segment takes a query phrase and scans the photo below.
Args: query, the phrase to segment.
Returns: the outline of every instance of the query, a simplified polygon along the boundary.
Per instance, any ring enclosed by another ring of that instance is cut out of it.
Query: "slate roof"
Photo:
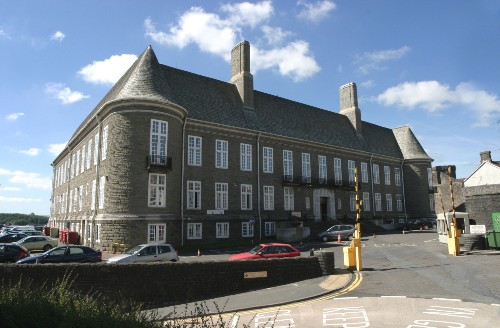
[[[150,45],[131,67],[100,102],[82,124],[73,137],[78,134],[83,126],[104,104],[114,101],[126,99],[139,99],[169,104],[176,104],[187,110],[188,118],[287,137],[295,138],[344,148],[398,158],[413,159],[431,159],[425,152],[409,127],[402,127],[393,130],[362,121],[363,138],[359,138],[349,120],[345,115],[321,109],[254,90],[254,109],[244,108],[236,86],[229,83],[159,64]]]

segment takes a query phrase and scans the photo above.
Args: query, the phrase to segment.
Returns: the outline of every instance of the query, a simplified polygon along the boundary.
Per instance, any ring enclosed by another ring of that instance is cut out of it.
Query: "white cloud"
[[[3,38],[8,39],[10,40],[11,38],[7,33],[5,30],[0,28],[0,39]]]
[[[32,157],[37,156],[40,152],[41,150],[37,148],[31,148],[27,150],[23,150],[19,151],[20,153],[25,154]]]
[[[358,55],[354,63],[360,63],[359,69],[362,73],[367,74],[371,71],[376,70],[382,70],[386,68],[383,65],[384,62],[394,60],[398,60],[411,51],[411,48],[407,46],[404,46],[398,49],[394,49],[384,50],[372,52],[366,52],[361,55]]]
[[[9,197],[1,196],[0,194],[0,203],[24,203],[41,202],[41,199],[23,198]]]
[[[47,151],[55,156],[57,156],[63,151],[67,144],[68,143],[63,143],[59,144],[50,144],[48,149],[47,150]]]
[[[81,75],[86,82],[97,84],[112,85],[117,82],[136,60],[138,56],[131,54],[123,54],[121,55],[114,55],[109,58],[102,61],[93,61],[93,63],[86,66],[81,69],[77,74]]]
[[[362,82],[360,85],[366,88],[371,88],[375,86],[376,85],[374,81],[372,80],[369,80]]]
[[[60,83],[47,83],[45,87],[45,92],[62,101],[63,104],[69,104],[80,101],[84,99],[89,98],[89,96],[82,93],[78,91],[72,91],[71,89]]]
[[[21,191],[21,188],[13,187],[4,187],[0,186],[0,191],[13,191],[18,192],[16,191]]]
[[[261,29],[264,35],[264,37],[269,45],[279,45],[283,43],[285,39],[291,35],[293,34],[289,31],[285,31],[279,27],[272,27],[267,25],[263,25]]]
[[[61,42],[66,36],[63,32],[59,31],[55,32],[50,38],[52,40]]]
[[[51,178],[42,177],[37,173],[32,172],[16,171],[12,171],[0,168],[0,175],[5,175],[10,177],[8,180],[10,183],[23,185],[31,189],[38,189],[51,190]]]
[[[453,105],[458,106],[462,106],[475,112],[474,116],[476,120],[473,125],[478,126],[485,126],[500,120],[500,101],[496,95],[475,88],[472,84],[466,83],[459,83],[454,91],[449,86],[436,81],[422,81],[420,82],[406,82],[386,90],[377,97],[377,101],[382,104],[388,106],[396,106],[410,109],[421,108],[429,112],[433,112],[447,108]]]
[[[336,4],[331,1],[325,0],[318,1],[314,4],[299,0],[297,3],[298,5],[305,6],[298,15],[299,18],[311,21],[312,22],[318,22],[326,18],[330,12],[336,8]]]
[[[9,121],[14,121],[20,118],[20,117],[26,115],[23,113],[20,112],[16,113],[12,113],[6,116],[6,119]]]
[[[263,2],[255,3],[245,2],[234,4],[227,4],[222,6],[221,10],[229,14],[229,16],[227,19],[232,25],[239,26],[249,26],[252,28],[254,28],[260,24],[270,19],[274,12],[274,9],[271,1],[261,1]]]

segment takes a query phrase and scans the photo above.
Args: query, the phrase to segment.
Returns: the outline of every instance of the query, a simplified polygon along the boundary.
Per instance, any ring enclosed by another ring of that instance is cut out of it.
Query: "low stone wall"
[[[0,265],[0,273],[3,283],[16,283],[20,280],[24,282],[32,281],[33,285],[51,284],[69,274],[73,281],[73,288],[78,291],[89,292],[97,292],[113,300],[126,298],[152,306],[165,306],[179,304],[275,286],[323,276],[323,271],[317,256],[283,259],[260,260],[250,261],[224,261],[161,263],[137,264],[109,264],[105,263],[89,264],[45,264],[23,265],[12,264]]]

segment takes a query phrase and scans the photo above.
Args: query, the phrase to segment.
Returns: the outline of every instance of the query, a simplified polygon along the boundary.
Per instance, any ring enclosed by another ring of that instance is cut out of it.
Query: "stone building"
[[[353,82],[340,87],[340,113],[321,109],[254,90],[250,64],[250,44],[244,40],[232,49],[231,82],[224,82],[160,64],[149,46],[74,132],[66,148],[53,162],[53,187],[50,226],[80,231],[83,243],[106,250],[115,242],[133,245],[140,243],[170,242],[176,247],[226,241],[273,239],[279,225],[298,219],[306,226],[328,225],[335,220],[346,220],[354,218],[356,203],[354,188],[355,168],[358,168],[364,220],[389,229],[405,219],[435,216],[433,200],[431,160],[408,126],[391,129],[362,121],[357,99],[357,87]]]

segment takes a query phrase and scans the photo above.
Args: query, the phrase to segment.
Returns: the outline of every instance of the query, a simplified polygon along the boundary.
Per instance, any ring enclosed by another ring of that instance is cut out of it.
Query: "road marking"
[[[381,298],[403,298],[403,299],[407,297],[405,296],[381,296]]]
[[[335,301],[340,300],[347,300],[354,299],[358,299],[358,297],[341,297],[337,298],[334,298]]]
[[[433,298],[433,300],[448,301],[461,302],[463,301],[459,299],[455,299],[441,298]]]
[[[236,328],[239,320],[239,316],[237,315],[235,315],[232,320],[231,323],[231,328]]]
[[[490,305],[495,306],[499,306],[500,308],[500,304],[497,304],[493,303]]]

